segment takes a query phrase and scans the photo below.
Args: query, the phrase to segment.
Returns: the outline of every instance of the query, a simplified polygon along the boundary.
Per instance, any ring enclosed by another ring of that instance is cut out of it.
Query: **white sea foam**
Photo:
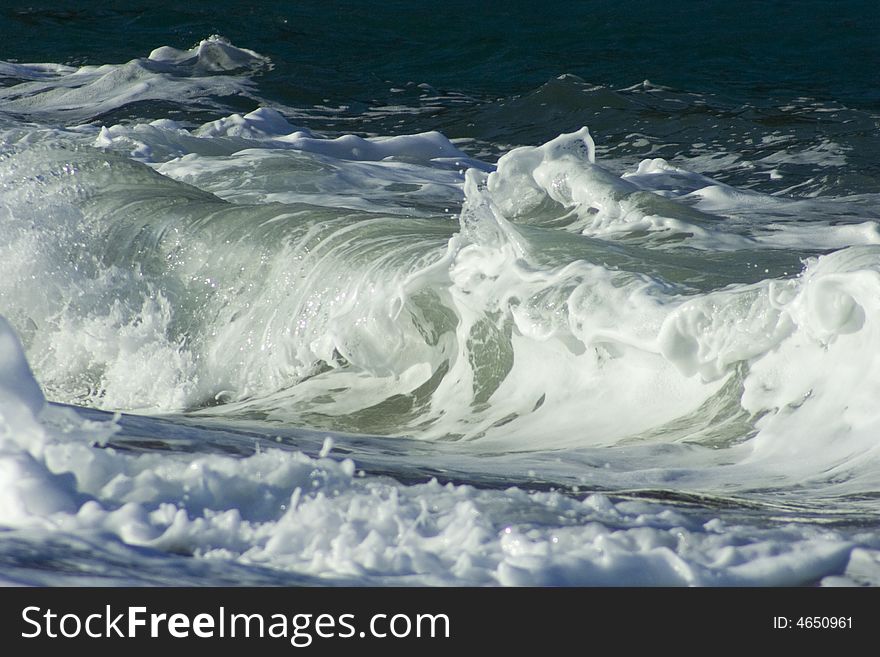
[[[30,407],[43,404],[13,332],[1,322],[2,369],[20,374],[4,384],[0,407],[3,431],[0,435],[0,524],[20,540],[43,535],[115,537],[126,544],[148,548],[172,561],[180,554],[344,581],[351,577],[362,583],[548,585],[786,585],[807,583],[830,573],[844,573],[853,546],[830,531],[790,528],[767,530],[730,526],[643,502],[613,502],[601,494],[578,500],[556,493],[527,493],[520,490],[482,491],[469,487],[430,483],[407,486],[379,477],[357,478],[353,461],[309,458],[301,453],[272,450],[245,458],[205,455],[132,455],[96,447],[94,439],[106,440],[116,426],[79,420],[74,412],[50,406],[42,422]]]
[[[237,203],[303,203],[362,210],[426,215],[456,207],[461,204],[463,171],[471,167],[490,169],[488,165],[467,156],[442,135],[436,132],[390,137],[362,138],[350,134],[332,139],[318,137],[309,131],[291,124],[278,111],[263,107],[245,115],[233,114],[190,131],[171,121],[161,120],[131,126],[117,125],[102,128],[94,142],[97,147],[123,153],[153,166],[164,175],[190,184]],[[240,176],[229,176],[232,171],[241,172]]]
[[[55,122],[69,125],[87,121],[129,104],[146,101],[194,102],[196,106],[219,107],[213,99],[245,93],[249,87],[247,73],[268,65],[266,58],[252,51],[235,47],[220,37],[213,36],[202,41],[191,50],[182,51],[166,47],[153,51],[149,57],[136,59],[124,64],[74,67],[43,64],[13,64],[4,62],[0,73],[10,77],[26,80],[16,85],[0,88],[0,102],[3,113],[44,122]]]
[[[541,146],[515,148],[500,158],[496,171],[488,176],[486,186],[500,212],[513,222],[561,226],[566,230],[608,239],[646,234],[666,239],[672,238],[672,245],[686,239],[688,246],[709,251],[822,247],[837,248],[854,245],[878,243],[878,222],[872,199],[863,204],[854,199],[853,211],[845,223],[829,224],[820,220],[828,213],[827,203],[795,201],[734,188],[706,176],[671,165],[661,158],[643,160],[636,169],[619,176],[595,162],[595,146],[588,130],[584,128],[578,132],[562,135]],[[813,224],[801,224],[805,217],[818,219]]]

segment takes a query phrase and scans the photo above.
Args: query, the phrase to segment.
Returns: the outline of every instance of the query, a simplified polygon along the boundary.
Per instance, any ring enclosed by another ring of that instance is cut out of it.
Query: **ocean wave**
[[[421,83],[389,88],[387,97],[293,108],[267,96],[274,63],[263,55],[212,36],[190,49],[162,47],[127,63],[92,66],[0,62],[0,360],[0,549],[5,581],[42,581],[26,563],[31,545],[60,557],[83,577],[53,573],[48,582],[197,582],[192,560],[219,582],[233,571],[247,582],[266,583],[267,572],[287,583],[555,585],[792,585],[879,580],[873,502],[880,487],[876,443],[878,367],[871,356],[880,328],[880,233],[872,145],[875,116],[831,102],[799,97],[786,106],[750,105],[646,82],[618,89],[562,74],[529,93],[483,97]],[[101,558],[70,547],[98,535]],[[112,570],[117,561],[145,565],[138,576]]]
[[[91,146],[88,131],[5,154],[0,173],[14,193],[3,196],[6,235],[5,311],[21,329],[37,374],[58,401],[141,411],[196,411],[351,431],[436,439],[501,440],[511,448],[602,445],[646,438],[676,423],[675,440],[700,440],[711,408],[727,407],[729,444],[761,436],[775,414],[822,405],[813,386],[776,400],[761,372],[793,343],[805,353],[827,353],[834,345],[870,339],[875,312],[866,290],[877,255],[875,246],[846,249],[767,278],[742,283],[734,271],[723,288],[697,291],[685,280],[650,270],[651,257],[673,249],[742,251],[740,267],[765,248],[825,249],[832,233],[842,245],[876,242],[874,222],[789,228],[780,221],[748,231],[700,208],[701,201],[720,197],[740,210],[785,204],[779,199],[736,189],[654,159],[621,178],[598,164],[588,130],[558,137],[544,146],[516,148],[492,166],[458,170],[468,159],[438,133],[370,140],[303,136],[276,112],[263,110],[216,121],[193,131],[167,125],[127,131],[101,129]],[[132,134],[147,142],[158,133],[158,142],[196,151],[143,164],[111,151],[130,148]],[[352,190],[337,187],[330,198],[306,186],[328,166],[344,172]],[[439,198],[415,190],[402,192],[421,212],[411,212],[389,188],[405,180],[444,191]],[[633,240],[643,252],[640,270],[615,253]],[[289,152],[296,154],[262,177],[258,162]],[[365,189],[397,199],[392,210],[371,201]],[[284,179],[288,196],[278,204],[271,185]],[[37,302],[29,292],[35,278],[49,291]],[[346,195],[365,199],[357,210],[335,200]],[[439,203],[457,204],[459,216],[439,212]],[[650,253],[643,250],[654,232],[663,236]],[[832,263],[853,261],[860,265],[839,271]],[[853,399],[868,390],[862,383],[852,385]],[[536,443],[537,426],[554,429]],[[306,170],[299,191],[293,176]],[[853,433],[839,424],[832,435]],[[238,176],[243,162],[251,175]]]

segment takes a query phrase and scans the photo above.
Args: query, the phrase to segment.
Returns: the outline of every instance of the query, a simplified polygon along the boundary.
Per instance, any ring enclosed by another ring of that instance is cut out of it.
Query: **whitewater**
[[[799,98],[770,111],[647,82],[615,89],[563,74],[522,95],[473,97],[420,83],[388,91],[398,101],[361,108],[283,103],[260,87],[274,61],[257,51],[213,35],[189,49],[161,46],[121,64],[0,63],[0,583],[11,585],[230,585],[701,586],[880,585],[880,405],[880,189],[869,153],[877,147],[877,114],[823,99]],[[594,121],[547,135],[547,126],[572,113]]]

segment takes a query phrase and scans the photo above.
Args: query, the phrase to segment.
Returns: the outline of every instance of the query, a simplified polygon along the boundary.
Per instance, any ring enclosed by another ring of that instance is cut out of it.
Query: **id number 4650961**
[[[792,618],[783,616],[773,616],[773,629],[853,629],[852,617],[839,616],[801,616],[796,618]]]

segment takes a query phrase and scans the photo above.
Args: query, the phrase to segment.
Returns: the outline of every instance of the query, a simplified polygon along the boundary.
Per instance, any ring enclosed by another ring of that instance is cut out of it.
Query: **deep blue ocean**
[[[546,2],[128,2],[123,9],[96,2],[4,3],[0,8],[0,583],[32,585],[281,585],[877,586],[880,582],[880,163],[880,4],[867,1]]]
[[[325,97],[336,103],[371,102],[388,97],[389,87],[424,82],[443,89],[483,97],[528,93],[559,74],[574,74],[592,83],[621,88],[647,80],[683,91],[718,94],[730,100],[763,106],[801,96],[838,101],[857,109],[876,108],[879,101],[876,77],[880,46],[876,37],[880,10],[870,1],[775,0],[643,2],[632,0],[612,2],[449,2],[428,4],[392,1],[384,2],[227,2],[203,3],[131,2],[117,10],[98,2],[4,3],[2,31],[6,59],[30,62],[57,62],[77,65],[127,61],[160,45],[188,46],[214,33],[268,56],[276,65],[261,78],[261,88],[275,100],[295,105],[317,104]]]

